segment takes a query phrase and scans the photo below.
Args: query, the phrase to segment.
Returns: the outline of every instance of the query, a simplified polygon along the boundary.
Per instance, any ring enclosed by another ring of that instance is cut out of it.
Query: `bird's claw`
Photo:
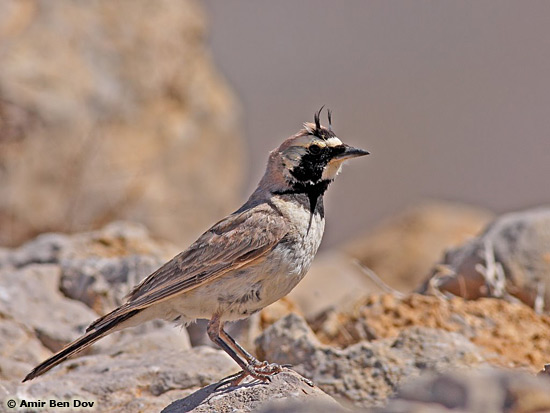
[[[237,387],[246,377],[250,376],[255,379],[264,382],[271,382],[273,376],[281,372],[283,367],[286,367],[275,363],[269,363],[264,361],[248,365],[247,368],[235,374],[229,376],[223,379],[216,388],[217,389],[224,385],[229,383],[229,387]]]

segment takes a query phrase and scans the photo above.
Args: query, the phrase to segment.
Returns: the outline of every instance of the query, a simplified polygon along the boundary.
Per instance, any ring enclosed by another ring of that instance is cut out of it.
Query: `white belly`
[[[246,268],[224,274],[203,285],[157,305],[150,309],[152,316],[186,323],[200,318],[209,319],[216,313],[221,314],[222,320],[229,321],[245,318],[287,295],[306,274],[319,247],[324,229],[324,221],[319,214],[313,215],[310,226],[310,212],[300,206],[289,212],[294,214],[291,221],[293,226],[284,241],[279,243],[264,259]]]

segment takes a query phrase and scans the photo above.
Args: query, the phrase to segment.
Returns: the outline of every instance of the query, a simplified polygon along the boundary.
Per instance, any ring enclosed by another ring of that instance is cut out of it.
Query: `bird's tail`
[[[65,347],[48,359],[43,362],[32,370],[23,380],[23,382],[30,380],[41,375],[69,357],[85,349],[101,338],[107,335],[123,322],[137,314],[141,310],[135,310],[113,317],[114,311],[91,324],[86,333],[86,334],[65,346]],[[104,323],[100,322],[107,317],[111,318],[110,322]],[[99,325],[96,329],[93,327]]]

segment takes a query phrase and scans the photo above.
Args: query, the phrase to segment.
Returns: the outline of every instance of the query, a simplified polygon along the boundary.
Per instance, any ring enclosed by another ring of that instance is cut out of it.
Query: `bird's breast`
[[[283,239],[273,251],[273,255],[280,255],[280,263],[287,271],[291,276],[295,274],[301,277],[308,271],[312,261],[320,245],[324,231],[324,218],[322,196],[318,201],[314,212],[309,209],[309,202],[306,197],[301,198],[295,195],[286,199],[284,198],[278,201],[279,205],[276,204],[284,215],[288,226],[288,231],[286,235]]]

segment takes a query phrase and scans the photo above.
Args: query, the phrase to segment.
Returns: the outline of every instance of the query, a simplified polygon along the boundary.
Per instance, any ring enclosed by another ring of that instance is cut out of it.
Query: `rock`
[[[261,310],[259,314],[260,322],[255,337],[259,336],[259,333],[280,319],[292,313],[303,316],[303,313],[298,305],[293,299],[288,296],[286,296]]]
[[[191,348],[187,334],[167,323],[157,321],[115,333],[101,340],[77,358],[66,361],[35,380],[23,384],[19,381],[35,365],[51,354],[51,350],[78,336],[89,322],[97,317],[97,313],[77,299],[93,303],[97,311],[107,311],[142,274],[148,263],[172,256],[173,246],[153,240],[143,227],[119,222],[96,231],[71,235],[45,234],[16,249],[0,249],[0,404],[11,398],[19,400],[76,400],[93,401],[98,411],[132,412],[171,411],[342,411],[334,398],[346,406],[365,408],[385,404],[410,379],[416,381],[425,372],[451,372],[458,374],[463,370],[492,365],[529,369],[536,373],[547,362],[550,351],[550,316],[538,314],[529,306],[486,297],[475,301],[414,294],[399,298],[390,294],[373,295],[326,310],[313,320],[314,331],[295,311],[297,305],[289,298],[253,317],[246,323],[234,324],[232,332],[250,349],[249,341],[265,328],[256,342],[256,353],[260,359],[294,365],[297,374],[287,369],[267,384],[248,381],[236,388],[216,388],[219,380],[237,371],[239,366],[222,351],[204,347]],[[70,283],[63,288],[63,275],[66,282],[90,284],[84,295],[73,294]],[[451,379],[437,385],[427,384],[413,394],[433,394],[433,389],[451,382],[451,389],[457,388]],[[312,387],[300,375],[312,380],[319,387]],[[481,381],[472,380],[481,389]]]
[[[391,287],[401,291],[408,292],[417,288],[434,263],[438,260],[445,249],[455,246],[476,235],[489,220],[492,214],[481,209],[459,204],[438,201],[425,203],[409,209],[395,217],[390,219],[373,231],[349,243],[343,250],[346,254],[357,259],[364,265],[369,268]]]
[[[340,252],[325,252],[318,255],[313,262],[312,267],[306,276],[291,292],[288,296],[307,317],[313,317],[330,307],[338,307],[345,303],[353,301],[370,292],[380,292],[379,288],[374,285],[361,271],[358,264],[354,264],[351,257]]]
[[[206,347],[197,347],[184,352],[151,349],[137,354],[127,353],[87,356],[63,364],[33,381],[22,384],[15,381],[5,382],[0,393],[0,399],[16,395],[19,400],[63,400],[76,399],[95,402],[98,411],[128,412],[143,411],[156,411],[173,412],[178,411],[209,412],[235,411],[249,412],[275,400],[292,399],[321,402],[326,406],[333,406],[336,412],[340,405],[318,388],[312,386],[296,373],[286,370],[274,377],[271,383],[266,384],[258,382],[244,384],[236,388],[227,388],[227,384],[217,389],[220,385],[217,381],[238,371],[238,367],[224,352]]]
[[[96,231],[68,235],[53,233],[43,234],[15,249],[5,249],[4,255],[0,257],[0,268],[21,268],[33,264],[52,264],[59,268],[61,275],[58,287],[65,296],[83,302],[99,314],[104,314],[124,302],[124,297],[133,287],[177,253],[178,249],[168,243],[153,240],[146,229],[142,225],[126,222],[114,222]]]
[[[183,351],[191,348],[191,344],[186,329],[182,327],[174,327],[171,323],[160,320],[155,320],[144,324],[117,332],[102,339],[95,344],[90,348],[89,352],[95,354],[106,354],[110,355],[125,354],[138,354],[147,352],[152,350],[175,351]]]
[[[311,380],[323,390],[336,399],[362,407],[382,404],[393,393],[400,382],[423,371],[438,371],[485,364],[485,358],[480,349],[463,336],[433,329],[421,328],[404,329],[396,339],[380,340],[372,343],[360,342],[343,349],[327,346],[320,343],[302,318],[291,314],[268,328],[257,340],[258,354],[263,359],[282,364],[291,364],[296,371]]]
[[[165,262],[158,258],[142,255],[128,255],[130,256],[111,258],[92,257],[69,259],[64,259],[61,263],[62,276],[60,282],[61,291],[68,297],[81,301],[100,314],[105,314],[111,309],[120,305],[124,302],[124,298],[130,291],[133,286],[137,285],[140,281],[160,267]]]
[[[166,256],[171,257],[174,248],[167,244],[152,240],[143,226],[119,222],[109,225],[97,231],[72,235],[44,234],[16,249],[6,249],[0,264],[0,331],[4,331],[5,338],[0,339],[0,377],[7,379],[21,379],[30,369],[69,342],[81,335],[86,327],[101,314],[107,312],[120,302],[133,285],[155,268],[148,263],[162,263]],[[156,321],[110,335],[80,354],[116,354],[121,352],[137,354],[151,350],[184,350],[190,348],[189,338],[185,330],[175,328],[168,322]],[[22,348],[13,348],[14,343],[22,344]]]
[[[6,249],[4,256],[0,258],[0,268],[5,267],[11,267],[20,268],[32,264],[53,264],[59,262],[60,255],[63,250],[69,246],[70,242],[70,238],[66,234],[52,233],[46,233],[40,235],[24,244],[16,249],[10,250]]]
[[[399,390],[395,398],[389,401],[386,407],[374,410],[377,413],[404,413],[408,412],[429,413],[441,412],[500,413],[504,411],[523,413],[550,411],[550,380],[545,378],[537,378],[523,372],[505,370],[484,369],[469,371],[451,371],[440,374],[427,374],[409,381]]]
[[[548,363],[544,365],[542,370],[537,374],[540,376],[545,376],[550,377],[550,363]]]
[[[514,297],[539,311],[548,311],[550,305],[550,207],[505,214],[488,225],[481,235],[461,246],[447,251],[441,263],[434,268],[431,275],[418,292],[427,293],[434,289],[471,299],[490,296],[503,298]]]
[[[148,232],[143,226],[124,222],[119,222],[106,226],[100,230],[87,233],[82,233],[71,237],[71,243],[61,252],[59,261],[62,273],[60,288],[66,296],[83,302],[100,314],[104,314],[125,302],[125,297],[135,285],[179,252],[175,247],[152,240]]]
[[[205,21],[200,5],[195,1],[158,0],[154,5],[144,0],[114,4],[108,1],[81,2],[57,1],[46,7],[36,1],[7,0],[0,3],[0,62],[0,182],[0,245],[16,245],[44,231],[71,232],[97,228],[115,219],[143,221],[157,236],[187,245],[214,220],[223,216],[238,205],[244,152],[239,125],[239,106],[214,66],[207,47]]]
[[[291,370],[286,370],[274,376],[271,382],[267,383],[254,382],[254,384],[244,385],[232,388],[216,390],[218,383],[206,387],[181,400],[177,400],[162,410],[163,413],[190,412],[196,413],[223,412],[231,412],[235,411],[242,412],[271,411],[282,403],[290,400],[294,403],[298,402],[300,406],[306,406],[310,403],[321,404],[332,411],[341,411],[342,407],[333,399],[325,393]]]
[[[76,399],[95,402],[97,411],[127,412],[141,412],[159,411],[173,401],[186,396],[204,386],[233,373],[238,369],[235,363],[224,352],[204,347],[199,347],[186,351],[149,350],[138,354],[95,355],[82,357],[63,364],[44,375],[30,382],[21,383],[17,381],[5,382],[0,387],[0,399],[5,401],[7,396],[17,395],[17,399],[36,400],[67,400]]]
[[[378,296],[370,296],[356,302],[351,311],[336,312],[323,324],[313,325],[319,338],[325,343],[342,347],[346,347],[366,339],[395,338],[403,329],[414,326],[425,327],[459,333],[495,356],[490,359],[492,363],[500,366],[528,368],[534,372],[539,370],[547,362],[550,351],[550,316],[537,314],[529,307],[521,303],[511,303],[498,299],[485,298],[474,301],[470,301],[457,297],[449,299],[413,294],[402,299],[386,294]]]
[[[33,331],[26,327],[22,322],[18,322],[0,313],[0,380],[4,380],[16,377],[23,377],[37,364],[52,354],[36,337]]]
[[[295,400],[283,399],[285,400],[271,402],[257,411],[257,413],[343,413],[350,412],[350,410],[331,403],[328,404],[323,401]]]
[[[51,264],[38,265],[34,264],[15,271],[5,269],[0,271],[0,314],[8,315],[20,323],[32,329],[43,345],[52,351],[56,351],[84,332],[85,328],[98,316],[82,302],[68,299],[61,294],[57,287],[59,285],[60,273],[59,267]]]

